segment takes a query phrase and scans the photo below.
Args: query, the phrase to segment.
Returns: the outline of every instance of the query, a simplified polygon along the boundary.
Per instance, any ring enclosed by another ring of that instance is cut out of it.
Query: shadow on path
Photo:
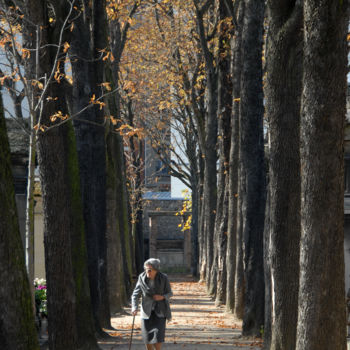
[[[174,295],[171,301],[171,305],[173,318],[167,325],[165,343],[161,350],[172,349],[207,350],[223,349],[238,350],[254,350],[261,349],[262,344],[261,340],[241,337],[241,322],[237,320],[230,314],[226,314],[223,307],[217,307],[213,301],[206,295],[205,285],[195,281],[189,276],[169,276]],[[109,340],[99,342],[99,346],[104,350],[128,350],[131,331],[132,317],[130,314],[130,309],[126,309],[128,314],[112,318],[112,326],[117,330],[110,333],[113,337]],[[140,321],[138,314],[135,320],[135,324],[131,349],[136,350],[146,349],[141,340]]]

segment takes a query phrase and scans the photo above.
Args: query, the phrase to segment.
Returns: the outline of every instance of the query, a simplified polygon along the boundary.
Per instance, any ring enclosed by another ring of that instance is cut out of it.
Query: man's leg
[[[147,350],[153,350],[154,348],[153,349],[153,344],[146,344],[146,346]]]
[[[162,343],[156,343],[155,345],[155,349],[157,350],[161,350]]]

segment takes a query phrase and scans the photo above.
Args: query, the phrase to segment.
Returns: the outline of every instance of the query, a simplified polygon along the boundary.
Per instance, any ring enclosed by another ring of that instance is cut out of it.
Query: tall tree
[[[105,1],[81,1],[76,9],[77,18],[74,23],[70,52],[70,59],[73,71],[73,101],[72,106],[73,114],[80,113],[79,118],[74,120],[74,127],[76,133],[84,217],[88,258],[88,265],[90,289],[96,328],[98,332],[102,332],[101,327],[111,327],[110,317],[108,289],[106,275],[107,277],[106,216],[106,167],[104,115],[101,105],[93,103],[101,97],[102,90],[100,86],[104,81],[104,63],[100,54],[107,46],[107,29]],[[85,108],[91,101],[91,108]]]
[[[271,327],[272,327],[271,321],[272,313],[271,307],[272,303],[272,289],[271,270],[270,253],[269,255],[270,245],[270,217],[269,213],[270,203],[270,188],[271,187],[267,186],[267,194],[265,212],[264,240],[264,268],[265,290],[265,306],[264,329],[264,343],[263,348],[267,350],[270,349],[272,333]],[[268,180],[268,173],[267,178]]]
[[[91,310],[89,290],[87,283],[84,228],[81,224],[81,214],[78,178],[76,174],[75,144],[71,142],[68,123],[57,129],[59,121],[68,117],[65,95],[70,86],[64,81],[64,60],[67,53],[62,41],[67,38],[67,24],[74,5],[66,3],[51,7],[47,2],[28,1],[21,7],[4,6],[2,14],[8,19],[20,19],[21,27],[15,22],[8,21],[9,27],[8,32],[14,34],[14,30],[23,30],[23,49],[19,43],[15,43],[16,37],[12,37],[12,44],[8,48],[17,67],[13,72],[22,83],[24,93],[28,101],[31,117],[38,116],[38,122],[31,134],[38,138],[39,160],[43,199],[45,232],[45,259],[47,276],[49,321],[49,341],[51,347],[64,347],[68,349],[76,346],[91,349],[97,348],[91,316]],[[22,64],[25,68],[25,77],[22,73]],[[64,336],[69,333],[69,340]],[[53,147],[48,146],[52,142]]]
[[[207,1],[203,4],[197,0],[193,0],[195,7],[197,30],[202,54],[204,59],[206,83],[207,99],[206,103],[207,107],[204,120],[197,120],[197,124],[203,126],[198,128],[199,138],[199,143],[204,160],[203,197],[203,242],[205,249],[204,271],[208,289],[210,292],[210,275],[213,259],[214,248],[212,243],[214,231],[217,196],[217,169],[216,171],[217,155],[216,147],[217,141],[217,81],[217,69],[214,62],[214,56],[209,43],[212,34],[205,25],[205,16],[208,16],[208,12],[212,11],[213,1]]]
[[[29,283],[25,266],[23,246],[19,230],[14,191],[13,179],[11,171],[10,152],[7,136],[2,100],[1,96],[0,107],[0,189],[0,278],[3,282],[0,291],[0,345],[2,349],[17,350],[38,350],[39,348],[35,326]]]
[[[219,41],[218,45],[219,49],[218,54],[218,108],[217,112],[218,124],[219,165],[218,177],[217,204],[215,223],[216,255],[216,259],[214,259],[213,268],[218,270],[216,274],[212,273],[212,278],[216,276],[217,280],[213,283],[216,287],[216,304],[224,304],[226,300],[226,284],[227,280],[226,261],[228,218],[228,202],[229,160],[231,136],[232,98],[232,77],[230,69],[231,67],[231,54],[230,39],[234,32],[232,17],[230,17],[230,12],[225,0],[219,1]]]
[[[244,21],[242,35],[242,61],[240,111],[240,160],[241,164],[240,175],[242,183],[239,194],[242,201],[242,215],[243,223],[242,230],[244,248],[245,278],[246,283],[245,308],[243,322],[243,334],[259,336],[261,327],[264,321],[264,289],[263,266],[263,238],[265,203],[265,178],[264,155],[263,126],[263,113],[264,115],[262,84],[262,42],[264,11],[264,0],[246,0]]]
[[[349,17],[348,8],[348,1],[314,0],[304,0],[304,39],[303,84],[301,119],[301,231],[300,283],[296,350],[307,350],[346,349],[346,325],[344,275],[344,243],[343,220],[344,211],[343,148],[346,99],[347,49],[346,37]]]
[[[107,3],[109,38],[110,57],[106,60],[105,75],[106,83],[109,90],[113,89],[114,94],[107,97],[107,104],[108,114],[112,116],[114,124],[110,122],[106,132],[107,162],[107,229],[108,279],[109,283],[111,312],[117,311],[126,301],[131,291],[134,257],[140,258],[137,265],[139,272],[143,267],[143,254],[134,254],[132,240],[138,242],[143,241],[142,232],[138,231],[138,237],[132,237],[132,224],[129,225],[130,215],[128,208],[128,198],[126,188],[126,167],[124,163],[124,148],[122,138],[116,130],[120,125],[121,113],[119,85],[120,63],[127,40],[127,34],[130,28],[131,19],[140,5],[140,1],[134,0],[122,3],[111,1]]]
[[[70,123],[66,123],[57,127],[53,127],[44,132],[40,132],[38,137],[39,159],[45,221],[45,261],[48,291],[49,345],[53,348],[75,349],[80,346],[89,349],[96,349],[95,329],[92,321],[90,297],[87,278],[87,265],[83,224],[75,142]],[[52,125],[55,115],[61,113],[66,116],[68,112],[65,96],[65,92],[68,88],[63,81],[53,81],[48,87],[46,97],[54,97],[43,108],[39,129]],[[67,8],[57,6],[55,10],[55,25],[47,26],[47,30],[42,33],[43,43],[54,43],[59,42],[59,37],[65,25],[64,21],[67,17]],[[45,59],[41,60],[40,69],[43,75],[51,69],[57,53],[57,49],[47,44]],[[63,62],[58,62],[57,67],[63,68]],[[43,19],[49,19],[46,12]],[[63,46],[58,49],[63,51]],[[57,117],[56,124],[60,121]]]
[[[271,267],[272,291],[272,336],[270,349],[277,350],[295,349],[298,295],[299,273],[300,212],[300,172],[299,131],[302,72],[302,52],[303,48],[302,31],[302,1],[269,1],[268,3],[267,74],[265,93],[269,135],[269,167],[270,205],[269,212],[270,216],[269,227],[270,243],[269,247]]]
[[[66,128],[55,128],[44,133],[42,131],[38,136],[39,161],[44,214],[44,228],[45,260],[47,284],[47,300],[49,327],[49,341],[50,347],[55,348],[75,349],[78,342],[78,336],[76,320],[76,300],[71,249],[70,233],[71,227],[71,208],[68,200],[69,196],[67,164],[64,157],[65,151],[64,138]],[[40,72],[36,75],[41,77],[51,73],[57,63],[56,57],[63,51],[61,44],[63,28],[66,22],[68,13],[66,7],[57,6],[55,16],[56,23],[51,26],[46,25],[44,30],[44,24],[48,24],[48,16],[46,4],[32,1],[27,4],[26,10],[36,25],[41,25],[41,43],[44,47],[40,53],[40,63],[27,69],[28,81],[34,81],[32,71]],[[65,99],[59,99],[43,106],[39,123],[46,126],[51,124],[51,118],[58,110],[65,111]],[[45,86],[46,94],[34,94],[34,104],[38,105],[49,96],[55,96],[55,86],[58,82]],[[37,36],[33,34],[29,25],[27,29],[29,45],[37,40]],[[50,46],[51,43],[55,43],[58,47]],[[39,126],[38,130],[43,130],[44,126]]]
[[[227,261],[227,280],[226,303],[226,310],[233,313],[236,306],[243,305],[244,286],[237,283],[244,280],[237,274],[237,281],[236,276],[237,265],[236,262],[237,257],[242,257],[237,253],[237,249],[241,249],[242,245],[238,239],[238,182],[238,172],[239,164],[238,160],[239,154],[239,122],[241,73],[241,50],[242,28],[244,13],[244,1],[240,1],[238,6],[230,6],[232,13],[231,15],[235,26],[235,34],[231,39],[232,57],[231,61],[232,87],[232,100],[231,135],[229,161],[229,170],[228,193],[229,200],[228,207],[228,230],[227,253],[226,259]],[[238,318],[242,317],[243,313],[235,313]],[[235,287],[237,284],[237,298],[236,296]]]

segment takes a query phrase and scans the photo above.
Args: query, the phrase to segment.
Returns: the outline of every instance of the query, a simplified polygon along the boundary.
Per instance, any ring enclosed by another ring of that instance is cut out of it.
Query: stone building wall
[[[183,200],[174,200],[171,199],[167,200],[148,200],[144,201],[143,231],[145,240],[149,238],[149,220],[148,211],[180,211],[182,208]],[[158,229],[159,239],[183,239],[184,237],[183,233],[178,226],[182,221],[182,218],[179,216],[166,216],[158,218]]]
[[[179,226],[182,222],[183,218],[174,214],[182,209],[183,203],[183,199],[170,199],[166,200],[154,199],[152,200],[145,200],[144,205],[143,230],[144,234],[145,258],[154,257],[159,258],[163,269],[167,270],[175,268],[186,270],[190,268],[191,259],[190,242],[190,235],[189,231],[183,232]]]

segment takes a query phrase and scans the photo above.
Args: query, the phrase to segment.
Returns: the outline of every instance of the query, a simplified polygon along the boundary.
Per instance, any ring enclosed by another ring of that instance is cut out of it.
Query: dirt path
[[[171,300],[172,315],[173,315],[172,321],[167,324],[166,337],[165,343],[162,349],[169,349],[210,350],[221,349],[239,350],[237,349],[254,350],[261,348],[261,341],[257,339],[244,339],[240,337],[241,331],[241,323],[232,317],[234,316],[224,313],[224,307],[215,307],[214,303],[206,294],[204,285],[194,281],[189,278],[171,276],[170,278],[174,296]],[[110,333],[113,337],[107,341],[99,342],[100,347],[105,350],[125,350],[129,349],[129,343],[132,321],[132,316],[130,316],[130,309],[126,309],[127,315],[121,315],[112,319],[112,324],[116,331]],[[140,324],[139,316],[136,316],[133,338],[133,343],[131,349],[136,350],[145,349],[141,339]]]

